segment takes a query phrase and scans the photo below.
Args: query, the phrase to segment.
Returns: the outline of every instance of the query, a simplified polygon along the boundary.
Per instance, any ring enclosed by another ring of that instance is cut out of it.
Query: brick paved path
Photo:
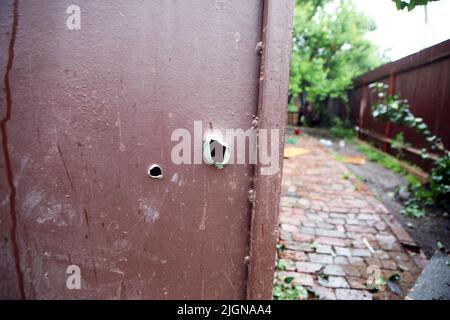
[[[294,282],[302,285],[320,299],[402,299],[413,285],[423,266],[423,254],[413,254],[404,248],[415,244],[397,221],[363,184],[358,181],[343,164],[338,161],[314,138],[301,136],[295,146],[309,149],[311,153],[285,160],[284,166],[279,226],[279,241],[285,249],[279,252],[279,257],[285,266],[285,270],[276,272],[276,279],[281,280],[288,276],[294,277]],[[384,285],[379,292],[370,293],[365,285],[368,277],[373,271],[367,269],[370,265],[380,270],[382,276],[386,279],[397,272],[401,278],[399,286],[404,294],[396,295]]]

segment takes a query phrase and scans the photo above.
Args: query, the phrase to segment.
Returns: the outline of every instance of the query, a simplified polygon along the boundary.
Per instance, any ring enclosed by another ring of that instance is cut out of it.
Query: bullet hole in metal
[[[219,169],[222,169],[227,162],[230,160],[231,148],[228,144],[224,142],[220,136],[213,134],[207,136],[204,142],[204,159],[207,164],[213,165]]]
[[[150,178],[157,179],[161,179],[163,178],[163,174],[162,170],[160,166],[156,164],[152,164],[148,169],[147,173]]]
[[[226,150],[226,146],[223,145],[219,142],[215,140],[211,140],[210,145],[210,149],[211,157],[215,163],[221,163],[224,161],[224,157],[227,149]],[[216,151],[217,149],[217,153]]]

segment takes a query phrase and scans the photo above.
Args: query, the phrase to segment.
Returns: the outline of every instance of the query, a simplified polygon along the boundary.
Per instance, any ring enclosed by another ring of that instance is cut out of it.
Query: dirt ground
[[[366,161],[365,165],[359,165],[345,164],[348,169],[362,180],[366,185],[386,207],[387,209],[391,211],[402,225],[421,248],[429,259],[437,249],[437,242],[439,241],[444,244],[445,248],[450,248],[450,219],[449,215],[445,216],[442,211],[435,209],[429,209],[425,217],[421,218],[410,218],[405,216],[400,213],[403,208],[403,204],[395,195],[395,191],[401,186],[407,187],[407,182],[402,176],[391,171],[374,162]],[[319,138],[330,140],[334,144],[329,148],[343,156],[356,155],[362,155],[356,149],[356,143],[346,143],[344,148],[339,146],[338,140],[332,138],[327,129],[311,128],[302,128],[302,134],[307,134]],[[290,131],[293,129],[289,128],[286,130]]]

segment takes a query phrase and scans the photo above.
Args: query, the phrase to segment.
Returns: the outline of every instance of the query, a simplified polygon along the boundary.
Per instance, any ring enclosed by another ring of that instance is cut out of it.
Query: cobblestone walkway
[[[294,282],[302,285],[318,299],[403,299],[419,275],[425,261],[423,254],[410,252],[407,248],[414,248],[415,244],[408,234],[388,211],[344,165],[338,161],[314,138],[301,135],[296,145],[286,145],[310,149],[311,153],[285,160],[284,166],[279,226],[279,242],[283,248],[278,254],[284,266],[284,271],[277,271],[276,278],[280,281],[286,277],[294,277]],[[368,277],[377,275],[377,270],[385,280],[396,273],[400,275],[398,286],[383,285],[378,292],[369,292],[366,286]]]

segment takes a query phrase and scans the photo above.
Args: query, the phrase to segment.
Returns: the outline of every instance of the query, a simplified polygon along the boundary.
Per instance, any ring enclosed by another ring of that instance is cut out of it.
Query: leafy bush
[[[387,154],[382,153],[373,147],[367,144],[362,144],[362,143],[357,146],[357,150],[365,155],[369,161],[375,162],[390,170],[394,172],[402,175],[407,176],[407,172],[402,167],[398,161],[393,157]],[[411,177],[407,178],[411,180]]]
[[[419,181],[405,170],[395,158],[387,154],[382,153],[373,147],[367,144],[359,144],[356,149],[365,155],[369,161],[375,162],[396,173],[403,175],[409,184],[409,190],[411,194],[411,198],[405,203],[405,207],[402,211],[402,214],[411,217],[419,218],[425,216],[424,205],[432,203],[432,197],[429,191],[423,187]]]
[[[339,118],[338,119],[337,117],[333,119],[333,124],[331,128],[330,129],[331,134],[336,138],[340,139],[351,140],[355,137],[355,133],[354,129],[349,126],[343,121]]]
[[[396,150],[397,155],[399,158],[403,158],[404,155],[403,150],[406,148],[411,146],[410,144],[405,142],[403,133],[401,132],[396,135],[396,136],[391,142],[391,147],[395,150]]]
[[[434,162],[430,177],[430,182],[428,187],[415,183],[410,183],[410,190],[413,197],[405,203],[405,208],[402,212],[409,216],[420,217],[424,215],[424,206],[429,205],[434,203],[448,210],[450,206],[450,152],[446,150],[441,139],[431,133],[428,127],[421,118],[415,117],[411,111],[407,100],[402,99],[397,95],[389,95],[387,91],[388,86],[381,83],[375,83],[371,87],[375,89],[379,98],[379,102],[372,106],[372,114],[374,118],[384,121],[388,121],[392,123],[414,129],[418,133],[424,138],[427,143],[427,147],[421,150],[421,157],[427,160],[430,156],[429,152],[433,151],[443,155]],[[400,142],[405,145],[403,137]]]
[[[421,218],[425,216],[426,215],[425,212],[423,205],[419,203],[416,201],[412,201],[411,203],[407,202],[404,208],[401,212],[403,215],[414,218]]]
[[[436,160],[434,164],[431,172],[429,188],[432,197],[436,202],[447,210],[450,210],[450,156],[449,154]]]
[[[398,10],[402,10],[405,8],[409,9],[407,10],[409,11],[413,10],[416,6],[422,5],[426,5],[430,2],[435,1],[440,1],[438,0],[406,0],[408,1],[402,0],[393,0],[396,4]]]
[[[404,99],[400,99],[399,95],[388,95],[388,86],[382,83],[376,83],[371,85],[371,88],[374,88],[377,93],[379,100],[377,104],[372,105],[372,116],[376,119],[387,122],[414,129],[418,134],[422,135],[425,140],[428,144],[426,148],[422,150],[422,158],[428,158],[429,156],[428,151],[432,150],[438,152],[446,153],[442,140],[438,137],[432,134],[428,127],[424,122],[422,118],[415,117],[410,110],[408,101]]]
[[[298,107],[293,104],[289,103],[288,106],[288,111],[291,112],[296,112],[298,111]]]

